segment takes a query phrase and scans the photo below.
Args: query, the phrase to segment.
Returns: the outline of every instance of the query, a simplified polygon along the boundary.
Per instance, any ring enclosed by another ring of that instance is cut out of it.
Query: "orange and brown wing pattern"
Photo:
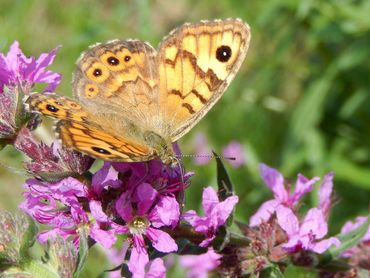
[[[160,106],[169,125],[171,140],[176,141],[192,128],[219,99],[238,70],[246,55],[250,39],[250,31],[248,26],[239,19],[228,19],[226,20],[204,21],[194,24],[186,24],[173,31],[160,45],[158,56],[160,99]]]
[[[158,77],[155,58],[157,53],[155,49],[145,42],[136,40],[114,40],[103,44],[97,44],[90,47],[89,50],[82,54],[77,63],[77,68],[74,74],[73,85],[76,98],[88,107],[92,107],[96,109],[102,107],[106,110],[112,110],[131,115],[137,118],[142,118],[143,114],[153,106],[158,103],[158,93],[154,91],[156,90]]]
[[[72,120],[78,122],[82,122],[88,115],[88,113],[82,109],[81,105],[74,101],[68,98],[62,96],[58,96],[53,94],[46,94],[36,93],[29,96],[25,102],[28,107],[30,111],[38,112],[44,115],[57,119],[67,119]]]
[[[121,162],[133,162],[146,161],[154,158],[154,152],[148,147],[129,141],[125,138],[109,134],[97,128],[76,122],[62,120],[57,123],[56,128],[57,137],[62,140],[63,145],[77,150],[93,157],[105,160]]]

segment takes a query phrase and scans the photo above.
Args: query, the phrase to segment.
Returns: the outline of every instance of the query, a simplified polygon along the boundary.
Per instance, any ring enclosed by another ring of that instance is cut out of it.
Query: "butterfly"
[[[251,37],[249,26],[239,19],[228,19],[224,20],[204,21],[191,24],[187,23],[169,33],[160,44],[157,50],[147,43],[139,40],[114,40],[93,45],[78,58],[72,84],[75,100],[53,94],[33,94],[25,101],[30,110],[57,119],[55,130],[58,138],[62,141],[63,145],[94,157],[105,160],[123,162],[138,162],[151,160],[156,158],[167,164],[174,164],[177,160],[171,145],[194,127],[221,97],[236,74],[245,58]]]

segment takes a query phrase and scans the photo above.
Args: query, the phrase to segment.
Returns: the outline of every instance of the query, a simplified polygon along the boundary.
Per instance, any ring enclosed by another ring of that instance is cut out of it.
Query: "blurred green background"
[[[71,96],[71,76],[80,53],[92,44],[116,38],[137,38],[148,41],[155,47],[169,31],[185,22],[193,22],[205,19],[239,17],[248,22],[252,30],[252,39],[250,49],[244,64],[222,99],[194,129],[179,142],[185,154],[194,154],[193,138],[199,132],[204,132],[209,139],[211,148],[218,152],[232,140],[238,140],[244,147],[247,163],[244,167],[237,169],[228,166],[237,193],[241,199],[236,212],[238,220],[247,220],[261,202],[272,196],[259,177],[258,163],[263,162],[278,169],[294,183],[297,172],[309,177],[320,176],[329,171],[335,172],[335,194],[336,204],[332,211],[331,232],[336,233],[347,219],[368,214],[370,194],[370,1],[329,0],[325,1],[313,0],[217,1],[172,1],[168,0],[140,1],[8,1],[0,0],[0,52],[6,52],[13,41],[18,40],[27,55],[37,56],[42,52],[47,52],[58,45],[62,46],[51,69],[63,74],[62,82],[56,91]],[[210,184],[215,185],[215,161],[206,166],[195,166],[190,159],[183,159],[187,169],[196,173],[187,194],[188,208],[199,208],[202,188]],[[25,177],[0,167],[0,208],[15,210],[21,199],[21,185]],[[21,169],[21,156],[8,146],[0,154],[0,162]],[[307,207],[315,203],[317,198],[314,193],[305,203]]]

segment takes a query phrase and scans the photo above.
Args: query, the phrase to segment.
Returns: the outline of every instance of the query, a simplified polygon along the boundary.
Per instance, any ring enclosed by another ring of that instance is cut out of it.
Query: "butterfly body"
[[[30,109],[59,120],[56,126],[56,131],[64,146],[70,147],[95,157],[113,161],[145,161],[157,158],[168,164],[173,164],[176,158],[171,145],[185,134],[206,114],[222,95],[235,75],[245,57],[250,38],[249,27],[240,20],[228,19],[227,20],[205,21],[193,24],[186,24],[171,32],[159,46],[158,51],[147,43],[137,40],[116,40],[93,46],[78,59],[73,81],[74,100],[50,94],[32,94],[27,101]]]

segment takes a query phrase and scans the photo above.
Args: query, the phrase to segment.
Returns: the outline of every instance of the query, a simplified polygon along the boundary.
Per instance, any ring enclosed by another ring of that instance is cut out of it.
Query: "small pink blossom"
[[[127,224],[122,228],[122,232],[131,235],[133,244],[128,265],[130,272],[136,277],[143,277],[145,273],[145,266],[149,261],[149,256],[146,249],[146,245],[144,240],[144,236],[151,241],[154,248],[161,252],[166,253],[177,251],[177,245],[169,234],[159,229],[164,226],[174,226],[179,220],[180,213],[179,206],[175,198],[171,196],[161,196],[150,184],[144,183],[135,188],[133,192],[128,191],[123,193],[116,203],[116,210],[121,217]],[[135,204],[135,210],[133,207]]]
[[[24,92],[29,92],[35,83],[47,83],[48,85],[45,91],[49,92],[53,91],[60,82],[61,78],[61,74],[44,70],[54,61],[58,47],[54,49],[49,53],[42,53],[38,59],[31,57],[27,58],[19,47],[19,44],[16,40],[10,47],[10,49],[6,56],[0,52],[0,93],[3,93],[3,85],[12,86],[20,86]]]
[[[320,178],[316,177],[309,179],[300,174],[298,175],[295,187],[294,193],[290,192],[291,188],[290,188],[289,184],[286,189],[284,177],[275,169],[271,168],[264,164],[260,164],[260,172],[263,179],[266,185],[273,191],[274,199],[264,202],[258,210],[250,219],[250,227],[256,226],[269,219],[279,206],[284,206],[288,208],[293,208],[303,196],[303,195],[312,190],[313,186]]]
[[[227,160],[234,168],[238,168],[245,164],[246,162],[246,160],[244,152],[242,145],[238,142],[237,141],[233,141],[228,144],[228,145],[224,147],[222,151],[222,155],[226,158],[228,157],[233,158],[235,158],[235,160]]]
[[[221,264],[220,259],[222,256],[218,254],[210,247],[207,252],[207,253],[199,255],[184,255],[180,257],[180,265],[188,270],[186,274],[186,278],[208,278],[208,273],[212,271],[217,268]]]
[[[328,233],[328,227],[322,210],[315,208],[310,209],[301,223],[291,209],[284,206],[279,206],[276,212],[278,224],[287,234],[289,241],[281,246],[287,249],[291,254],[300,251],[301,249],[321,254],[333,245],[339,246],[340,242],[336,237],[330,237],[329,239],[321,240]]]
[[[230,196],[220,203],[216,191],[212,187],[208,187],[203,190],[202,201],[202,205],[205,215],[206,216],[198,216],[196,212],[192,210],[183,213],[182,218],[191,224],[194,228],[196,232],[204,233],[208,237],[200,243],[200,246],[207,247],[210,243],[215,237],[218,228],[224,224],[232,212],[238,200],[238,196]]]

